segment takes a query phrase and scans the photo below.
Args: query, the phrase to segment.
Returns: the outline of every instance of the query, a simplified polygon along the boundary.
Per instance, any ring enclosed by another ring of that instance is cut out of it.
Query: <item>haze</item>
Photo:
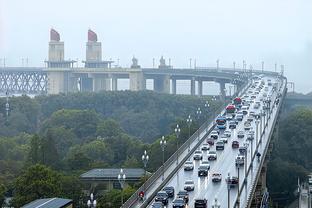
[[[153,58],[158,60],[162,54],[166,58],[171,58],[171,63],[176,67],[188,67],[190,58],[197,60],[197,66],[216,66],[216,60],[220,58],[220,65],[226,67],[232,67],[233,60],[237,62],[237,67],[241,66],[244,59],[255,68],[260,68],[261,61],[265,61],[266,67],[274,71],[274,63],[285,65],[285,73],[289,81],[294,81],[296,85],[296,91],[306,93],[312,91],[310,80],[312,76],[312,0],[263,0],[259,1],[247,0],[198,0],[194,1],[178,0],[159,0],[155,1],[141,0],[128,1],[124,0],[91,0],[87,1],[67,0],[40,1],[36,0],[21,1],[17,0],[0,0],[0,58],[6,57],[6,66],[22,66],[22,58],[28,58],[28,66],[43,66],[43,62],[47,55],[50,27],[54,28],[61,33],[61,40],[65,42],[65,53],[66,59],[74,59],[85,60],[85,44],[87,40],[87,31],[89,27],[98,34],[98,39],[102,42],[104,59],[111,58],[123,66],[129,66],[133,55],[139,59],[139,64],[145,67],[151,67]]]

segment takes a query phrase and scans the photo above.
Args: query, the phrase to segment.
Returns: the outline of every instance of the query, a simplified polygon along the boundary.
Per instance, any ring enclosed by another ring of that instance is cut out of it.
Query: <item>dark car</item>
[[[162,202],[154,202],[151,206],[151,208],[163,208],[164,207]]]
[[[232,141],[232,148],[239,148],[239,142],[237,141]]]
[[[218,141],[216,144],[216,150],[224,150],[224,142],[222,141]]]
[[[205,199],[195,199],[194,208],[207,208],[207,200]]]
[[[171,203],[173,204],[172,207],[175,208],[185,208],[185,201],[181,198],[177,198]]]
[[[209,167],[205,165],[200,165],[198,168],[198,176],[208,176]]]
[[[163,190],[164,191],[167,193],[169,198],[174,197],[174,187],[168,186],[166,187],[164,187]]]
[[[226,179],[227,184],[231,185],[229,186],[234,186],[238,184],[238,177],[233,176],[231,177]]]
[[[186,204],[187,202],[188,204],[189,199],[189,195],[188,192],[183,190],[184,191],[179,191],[177,195],[177,198],[182,198]]]
[[[160,191],[156,194],[155,201],[156,202],[161,202],[165,205],[169,204],[168,203],[168,194],[164,191]]]

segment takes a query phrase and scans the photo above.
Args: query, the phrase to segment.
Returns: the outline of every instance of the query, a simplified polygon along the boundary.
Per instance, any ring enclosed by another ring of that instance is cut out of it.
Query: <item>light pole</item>
[[[9,94],[7,90],[6,95],[6,102],[5,106],[6,114],[6,122],[8,122],[8,118],[10,109],[9,100]]]
[[[123,173],[123,169],[120,169],[120,173],[118,175],[118,180],[120,184],[121,188],[121,207],[123,204],[123,189],[125,184],[126,176],[124,172]]]
[[[217,99],[216,96],[212,96],[212,99],[211,99],[214,103]],[[215,119],[215,109],[213,109],[213,119]],[[214,106],[215,106],[215,105],[214,104]]]
[[[216,62],[217,64],[217,70],[219,70],[219,62],[220,62],[218,58]]]
[[[230,208],[230,188],[231,190],[230,181],[230,174],[229,172],[227,178],[227,182],[228,196],[228,208]]]
[[[144,194],[146,190],[145,189],[146,175],[146,169],[149,158],[148,154],[147,156],[147,151],[145,150],[143,155],[142,156],[142,160],[144,167],[144,174],[145,172],[144,177],[144,184],[143,186]],[[145,197],[145,194],[144,195]]]
[[[237,202],[238,208],[240,207],[240,166],[238,163],[237,167],[238,175],[238,195]]]
[[[258,133],[258,128],[260,121],[259,123],[259,118],[257,117],[255,122],[256,124],[256,146],[257,146],[259,142]]]
[[[178,151],[179,147],[178,143],[180,132],[181,131],[178,124],[177,125],[175,129],[175,131],[177,142],[177,149],[176,154],[177,152],[177,158],[176,163],[178,166],[178,162],[179,152]]]
[[[90,198],[87,202],[87,204],[88,208],[95,208],[97,203],[97,202],[94,198],[94,196],[92,192],[90,195]]]
[[[198,141],[200,140],[200,117],[202,112],[201,111],[200,107],[199,106],[196,112],[197,118],[197,119],[199,126],[199,127],[197,131]]]
[[[260,110],[260,141],[262,138],[262,130],[263,132],[262,127],[262,119],[263,117],[262,110]]]
[[[162,180],[164,180],[164,153],[166,144],[166,140],[165,139],[163,135],[160,141],[160,144],[162,152],[162,172],[163,172],[162,176]]]
[[[233,65],[233,69],[235,72],[236,66],[236,62],[234,60]]]
[[[186,120],[188,127],[188,138],[190,138],[190,129],[192,122],[192,121],[190,114]],[[188,151],[190,151],[190,142],[189,140]]]

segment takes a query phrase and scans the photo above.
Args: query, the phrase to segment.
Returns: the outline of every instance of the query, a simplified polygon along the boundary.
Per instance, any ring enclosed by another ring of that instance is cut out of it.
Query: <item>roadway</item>
[[[238,154],[238,149],[232,149],[231,144],[233,140],[239,141],[241,147],[245,141],[249,143],[247,157],[247,164],[250,169],[246,178],[245,175],[245,165],[239,168],[239,173],[240,177],[239,186],[241,190],[240,201],[240,207],[246,207],[248,199],[250,198],[251,191],[258,171],[260,167],[260,163],[255,158],[251,167],[251,148],[254,155],[256,152],[257,143],[257,134],[252,143],[247,141],[246,136],[241,139],[237,139],[237,134],[240,130],[244,131],[244,123],[247,119],[247,115],[245,115],[243,121],[239,122],[236,129],[231,130],[231,137],[229,138],[224,150],[217,151],[217,161],[210,161],[210,169],[208,177],[198,177],[197,168],[199,167],[200,161],[193,161],[193,153],[188,159],[194,162],[194,171],[184,171],[183,165],[168,182],[165,186],[173,186],[175,190],[175,194],[177,194],[179,190],[183,190],[185,180],[193,180],[195,184],[195,190],[190,192],[189,193],[189,202],[187,207],[193,207],[195,198],[204,198],[208,199],[208,208],[213,204],[215,197],[222,208],[223,207],[228,207],[228,187],[225,180],[229,172],[231,176],[238,176],[238,170],[235,165],[235,159]],[[263,155],[267,143],[270,135],[270,129],[274,128],[273,123],[273,119],[276,115],[277,112],[275,107],[272,112],[271,119],[269,120],[267,129],[263,135],[261,141],[258,146],[258,151]],[[236,201],[238,196],[238,188],[236,187],[230,189],[230,207],[234,207]],[[211,175],[215,172],[222,173],[222,181],[219,183],[213,183],[211,180]],[[259,114],[262,107],[262,101],[259,109],[253,109],[253,104],[252,103],[250,109]],[[207,160],[208,151],[203,151],[203,159]],[[255,100],[258,101],[263,93],[264,91],[264,87]],[[255,119],[252,123],[253,130],[257,133],[256,128]],[[276,92],[271,95],[273,103],[277,95]],[[171,198],[167,207],[172,207],[172,200]],[[258,133],[260,136],[260,123],[258,126]],[[272,91],[272,86],[269,86],[269,92]],[[215,150],[215,146],[213,146],[209,149]],[[275,78],[270,77],[274,83]],[[267,81],[268,77],[266,77],[266,85],[267,87]],[[285,87],[285,83],[279,83],[281,84]],[[206,144],[206,139],[202,142]],[[211,136],[208,134],[207,138]],[[263,123],[261,127],[264,127]],[[244,182],[244,178],[247,180]],[[264,118],[262,120],[264,123]]]

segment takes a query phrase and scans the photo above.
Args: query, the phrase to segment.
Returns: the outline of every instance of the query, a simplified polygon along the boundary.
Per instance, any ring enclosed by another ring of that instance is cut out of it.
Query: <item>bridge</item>
[[[131,67],[112,67],[113,60],[108,61],[102,60],[102,53],[101,42],[97,42],[97,34],[90,30],[88,32],[88,40],[86,44],[86,60],[83,62],[85,67],[74,67],[75,61],[64,59],[64,42],[60,41],[60,36],[58,32],[51,28],[50,37],[48,59],[45,63],[45,67],[0,67],[0,94],[4,94],[7,92],[11,94],[30,94],[34,95],[45,94],[54,94],[76,92],[80,91],[85,92],[114,91],[118,90],[118,79],[129,79],[129,85],[128,89],[132,91],[146,90],[146,80],[153,80],[153,90],[162,93],[169,93],[176,94],[177,90],[177,81],[182,80],[190,80],[190,94],[194,96],[196,91],[200,97],[203,93],[203,82],[211,81],[219,83],[221,96],[225,97],[225,84],[230,84],[234,86],[234,94],[241,90],[242,86],[246,83],[247,79],[254,74],[263,73],[278,77],[279,73],[261,70],[246,69],[245,64],[243,69],[235,68],[210,67],[178,68],[173,68],[170,64],[166,64],[166,61],[162,56],[159,62],[159,66],[151,68],[142,68],[138,63],[138,59],[133,57]]]
[[[208,176],[199,178],[197,170],[201,162],[193,160],[195,151],[201,148],[211,136],[212,131],[216,128],[215,118],[211,118],[204,123],[158,170],[124,203],[122,207],[150,207],[154,201],[157,192],[168,186],[173,187],[175,191],[175,196],[169,200],[167,207],[172,207],[173,201],[179,191],[184,189],[184,182],[191,179],[194,183],[194,191],[189,191],[189,198],[188,207],[194,207],[194,199],[208,199],[208,207],[268,207],[268,202],[269,194],[266,188],[266,172],[267,162],[270,155],[271,145],[270,141],[274,131],[274,128],[278,121],[279,115],[287,90],[286,85],[287,81],[285,77],[281,76],[278,77],[264,74],[262,79],[266,81],[267,91],[271,95],[269,104],[261,103],[261,108],[255,108],[251,105],[249,110],[261,116],[251,122],[251,126],[255,132],[255,138],[250,140],[245,137],[242,140],[237,137],[239,130],[248,134],[249,131],[244,131],[244,124],[248,117],[244,115],[244,119],[238,123],[236,129],[230,130],[231,134],[223,151],[217,150],[214,145],[210,146],[210,150],[216,151],[217,156],[217,160],[213,161],[209,161],[210,165]],[[240,146],[247,145],[247,150],[244,159],[244,166],[235,166],[235,159],[239,151],[230,147],[233,140],[239,141]],[[249,91],[254,91],[251,87],[255,81],[251,79],[239,92],[239,96],[251,95]],[[227,178],[233,176],[238,177],[238,185],[231,186],[226,182]],[[191,160],[195,168],[191,171],[184,171],[184,163]],[[218,173],[222,174],[221,182],[217,183],[212,182],[212,173]],[[255,101],[260,101],[265,91],[262,89],[255,99]],[[144,201],[139,200],[138,195],[141,191],[145,191],[145,197]],[[276,89],[267,85],[269,79],[276,83]],[[208,151],[203,151],[203,160],[207,160],[208,156]],[[219,111],[221,115],[226,115],[225,108]],[[258,152],[262,155],[258,161],[256,154]]]

